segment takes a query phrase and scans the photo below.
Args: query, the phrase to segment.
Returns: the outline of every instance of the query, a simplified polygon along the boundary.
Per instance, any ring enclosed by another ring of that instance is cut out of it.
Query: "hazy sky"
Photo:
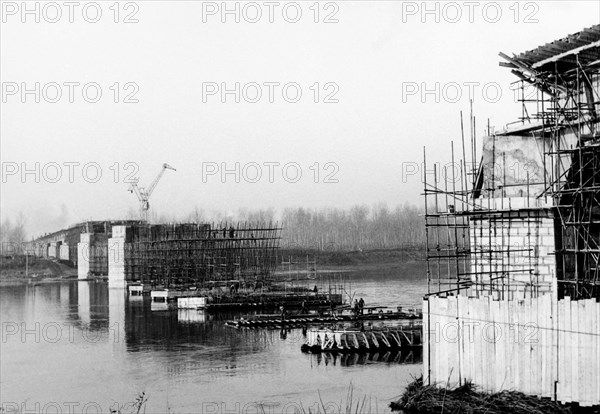
[[[23,211],[28,217],[28,230],[34,234],[54,230],[56,226],[89,219],[120,218],[138,205],[125,180],[128,171],[139,177],[141,185],[149,185],[165,161],[178,170],[166,172],[150,201],[154,212],[176,217],[188,214],[194,208],[232,212],[241,208],[350,206],[356,204],[422,202],[419,196],[422,187],[418,174],[403,179],[403,168],[411,170],[422,161],[422,146],[427,146],[431,159],[449,161],[450,140],[460,140],[459,110],[469,111],[469,84],[472,88],[480,138],[487,118],[498,129],[521,113],[509,84],[517,79],[499,65],[498,52],[519,53],[600,22],[600,1],[422,3],[393,1],[283,2],[242,2],[158,1],[75,3],[28,2],[31,13],[23,15],[22,2],[2,2],[1,38],[1,150],[2,172],[1,207],[2,220]],[[439,103],[434,92],[421,96],[421,90],[439,91]],[[233,171],[222,177],[223,167]],[[33,171],[23,176],[23,168]]]

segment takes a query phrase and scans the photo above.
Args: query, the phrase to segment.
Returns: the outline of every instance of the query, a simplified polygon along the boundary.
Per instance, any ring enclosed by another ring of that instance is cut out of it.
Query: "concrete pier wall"
[[[600,405],[600,303],[594,299],[573,301],[568,298],[556,301],[550,293],[539,297],[520,300],[496,300],[491,297],[469,297],[465,295],[446,297],[430,297],[423,302],[424,368],[424,378],[427,383],[453,388],[470,381],[486,392],[499,392],[505,390],[518,390],[523,393],[547,397],[564,403],[577,401],[583,406]]]
[[[108,240],[107,236],[103,234],[82,233],[78,245],[78,279],[84,279],[93,276],[104,276],[108,274],[108,250],[107,246]]]
[[[112,237],[108,239],[108,272],[109,288],[125,288],[127,284],[125,268],[125,262],[126,258],[125,243],[127,232],[127,226],[112,226]]]

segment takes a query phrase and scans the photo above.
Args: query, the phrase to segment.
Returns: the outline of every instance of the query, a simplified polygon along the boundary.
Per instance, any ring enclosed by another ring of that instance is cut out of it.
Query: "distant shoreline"
[[[318,272],[329,273],[361,273],[370,274],[383,272],[387,273],[402,269],[406,271],[406,267],[418,269],[419,265],[424,259],[424,250],[410,249],[394,248],[396,249],[379,249],[344,251],[320,251],[312,249],[279,249],[278,254],[278,261],[287,260],[291,256],[296,263],[292,271],[302,270],[302,262],[308,257],[309,263],[316,261],[316,268]],[[72,282],[77,281],[77,269],[55,261],[41,258],[37,258],[29,267],[30,276],[25,278],[25,263],[8,263],[4,260],[0,268],[0,286],[13,286],[27,284]],[[276,274],[285,274],[287,270],[285,266],[280,264]],[[89,280],[106,280],[108,277],[97,277]],[[312,268],[314,264],[308,264]]]

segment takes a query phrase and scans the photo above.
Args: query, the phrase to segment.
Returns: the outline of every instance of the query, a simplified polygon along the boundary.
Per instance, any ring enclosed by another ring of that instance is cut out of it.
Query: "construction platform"
[[[196,291],[190,290],[179,290],[164,289],[160,290],[154,290],[150,291],[150,296],[153,302],[163,302],[178,301],[178,299],[183,298],[197,297],[198,295]]]
[[[422,328],[413,327],[405,328],[362,330],[344,330],[312,329],[307,332],[307,338],[306,343],[302,345],[301,350],[305,352],[317,353],[322,352],[369,352],[375,350],[407,349],[417,347],[422,347]]]
[[[151,290],[149,286],[148,285],[138,284],[130,284],[132,285],[128,285],[128,291],[130,296],[145,296],[150,295]]]
[[[291,315],[284,317],[280,314],[268,314],[250,315],[244,316],[239,319],[226,321],[226,325],[237,328],[254,328],[277,329],[285,327],[288,328],[300,328],[315,325],[336,324],[342,322],[348,322],[406,320],[422,320],[422,312],[417,309],[411,309],[407,311],[399,310],[400,311],[375,312],[369,312],[365,314],[354,315],[354,314],[345,312],[330,314],[332,313],[325,314],[311,313]]]
[[[266,297],[245,297],[238,300],[216,301],[208,302],[205,307],[206,311],[237,310],[241,311],[248,310],[275,310],[282,306],[286,309],[301,309],[303,302],[313,308],[329,309],[332,305],[336,306],[341,304],[341,298],[321,298],[317,299],[313,298],[309,300],[305,298],[292,298],[284,296],[274,296]],[[281,314],[274,314],[274,317],[281,317]]]
[[[333,306],[338,307],[343,304],[343,298],[341,294],[326,293],[320,294],[310,292],[302,293],[292,293],[284,291],[241,292],[214,295],[205,289],[150,289],[147,285],[133,284],[128,287],[130,299],[150,296],[152,302],[160,302],[177,304],[177,308],[185,309],[220,310],[243,310],[278,309],[281,305],[288,309],[300,309],[304,306],[313,309],[329,309]]]

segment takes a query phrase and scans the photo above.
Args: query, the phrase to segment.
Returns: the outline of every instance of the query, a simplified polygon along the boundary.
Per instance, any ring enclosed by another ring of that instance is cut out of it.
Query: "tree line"
[[[280,245],[284,248],[293,248],[342,251],[368,249],[384,249],[403,248],[409,246],[423,246],[425,242],[425,228],[421,209],[407,203],[390,209],[386,204],[366,205],[357,205],[350,208],[288,208],[278,212],[274,208],[260,209],[240,209],[235,213],[209,212],[196,208],[186,215],[177,217],[156,214],[151,211],[150,219],[152,223],[196,222],[230,223],[241,222],[278,222],[283,228]],[[3,253],[9,248],[14,252],[14,246],[20,246],[27,241],[26,222],[25,216],[21,212],[14,220],[2,219],[0,233]],[[132,219],[137,218],[137,212],[131,210],[127,216]]]
[[[225,214],[217,212],[211,214],[197,208],[185,217],[183,221],[196,222],[213,222],[217,223],[242,221],[255,222],[278,222],[283,228],[280,246],[284,248],[294,248],[341,251],[368,249],[384,249],[403,248],[409,246],[419,247],[425,245],[425,229],[422,211],[413,205],[407,203],[390,209],[386,204],[366,205],[357,205],[350,208],[327,208],[311,209],[302,207],[285,209],[279,213],[272,209],[240,209],[234,214]],[[166,216],[154,216],[151,221],[158,223],[174,222]]]
[[[349,209],[324,209],[312,210],[301,208],[287,209],[283,211],[282,218],[284,230],[282,234],[282,246],[294,246],[324,250],[348,250],[400,248],[410,246],[422,246],[425,242],[424,221],[419,209],[407,204],[390,209],[385,205],[381,204],[369,207],[364,205],[355,206]]]

